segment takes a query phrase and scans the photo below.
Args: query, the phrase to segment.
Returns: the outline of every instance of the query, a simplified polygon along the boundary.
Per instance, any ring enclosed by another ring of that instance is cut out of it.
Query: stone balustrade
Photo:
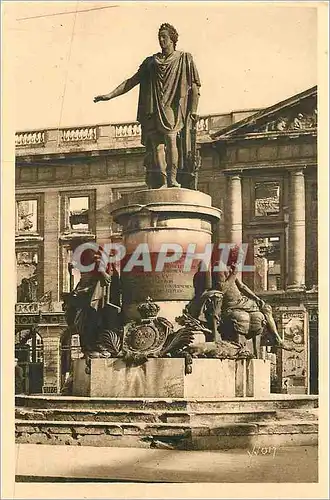
[[[200,117],[198,121],[197,122],[197,132],[208,132],[209,130],[209,117]]]
[[[15,134],[15,147],[26,146],[40,145],[44,144],[45,140],[45,132],[43,131],[32,131],[30,132],[20,132]]]
[[[70,128],[61,130],[61,142],[69,142],[92,141],[97,141],[97,126],[92,126],[94,127],[90,127]]]
[[[141,135],[141,125],[137,122],[133,123],[128,123],[115,125],[115,137],[120,138],[133,137]],[[209,128],[209,117],[200,117],[197,123],[197,132],[208,132]]]
[[[122,138],[140,136],[141,134],[141,125],[137,122],[133,123],[121,124],[115,125],[115,137],[118,138]]]
[[[74,150],[81,151],[108,150],[109,149],[121,149],[129,147],[142,147],[141,142],[141,126],[137,121],[131,122],[89,125],[74,127],[48,128],[47,130],[25,131],[17,132],[15,136],[16,156],[21,157],[37,154],[69,153]],[[211,133],[220,129],[226,127],[235,121],[239,120],[241,116],[245,117],[249,114],[253,114],[253,110],[249,111],[232,113],[204,115],[200,116],[197,123],[197,138],[198,142],[208,141]]]

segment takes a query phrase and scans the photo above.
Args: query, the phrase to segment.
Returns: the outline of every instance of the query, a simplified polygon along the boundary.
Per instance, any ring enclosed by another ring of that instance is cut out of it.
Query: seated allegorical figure
[[[272,312],[272,307],[255,294],[249,287],[238,278],[237,250],[230,253],[228,266],[221,271],[210,273],[199,269],[194,279],[195,296],[186,308],[186,312],[206,325],[213,333],[213,341],[226,340],[239,341],[241,335],[247,339],[252,339],[266,332],[272,339],[273,344],[284,348],[284,343],[278,331]]]
[[[219,272],[213,276],[213,288],[220,291],[223,295],[221,313],[222,330],[240,335],[249,338],[262,334],[266,326],[269,334],[273,336],[274,340],[277,345],[282,345],[283,341],[278,331],[272,312],[272,307],[255,294],[251,289],[238,278],[237,264],[231,264],[226,271]]]
[[[120,293],[119,276],[117,271],[113,265],[108,265],[107,269],[103,270],[100,266],[100,255],[94,251],[86,252],[84,258],[84,266],[95,262],[95,268],[91,271],[81,273],[81,279],[73,291],[68,294],[63,294],[64,303],[63,306],[65,313],[67,324],[73,328],[80,335],[80,344],[83,352],[86,353],[103,350],[98,341],[103,331],[112,328],[116,328],[119,321],[120,307]]]

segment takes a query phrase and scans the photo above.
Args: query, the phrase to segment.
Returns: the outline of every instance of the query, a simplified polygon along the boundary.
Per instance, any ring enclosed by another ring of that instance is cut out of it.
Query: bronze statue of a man
[[[93,102],[106,101],[127,93],[137,85],[140,85],[137,119],[141,123],[142,135],[141,143],[146,147],[147,154],[146,159],[147,169],[151,175],[147,176],[147,185],[152,188],[171,187],[181,187],[177,180],[177,171],[183,167],[192,154],[191,128],[196,122],[200,83],[199,75],[191,54],[176,50],[176,46],[178,39],[178,33],[172,25],[165,23],[160,26],[158,36],[161,52],[155,54],[146,58],[133,76],[122,83],[114,90],[108,94],[96,96]]]

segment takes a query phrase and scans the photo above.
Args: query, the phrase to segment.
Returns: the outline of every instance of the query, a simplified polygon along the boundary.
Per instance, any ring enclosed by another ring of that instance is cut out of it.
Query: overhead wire
[[[75,13],[72,30],[70,41],[68,56],[67,61],[67,65],[65,78],[63,92],[61,104],[59,120],[58,125],[58,146],[60,142],[60,136],[59,132],[62,119],[63,109],[64,105],[64,101],[66,92],[68,76],[69,72],[69,65],[71,57],[72,48],[75,31],[75,27],[77,18],[79,2],[79,0],[77,0]]]
[[[16,21],[24,21],[34,19],[50,17],[62,15],[72,14],[76,14],[76,11],[63,11],[63,12],[47,14],[34,16],[19,18],[16,19]],[[87,9],[83,9],[79,11],[79,15],[81,13],[94,11],[107,9],[111,8],[115,8],[120,7],[117,5],[110,5],[112,6],[94,7],[96,8]]]
[[[82,0],[77,0],[76,5],[76,9],[73,11],[66,11],[49,14],[19,18],[16,19],[16,21],[23,21],[57,16],[61,15],[74,14],[74,18],[71,36],[67,61],[67,65],[65,78],[62,98],[61,103],[60,113],[58,125],[58,131],[59,133],[62,119],[64,103],[66,93],[68,77],[69,73],[69,67],[71,56],[73,41],[75,34],[75,29],[78,12],[79,14],[93,11],[97,11],[112,8],[116,8],[120,5],[115,5],[90,8],[91,9],[84,9],[78,10],[79,2]],[[58,143],[60,142],[60,138],[58,133]]]

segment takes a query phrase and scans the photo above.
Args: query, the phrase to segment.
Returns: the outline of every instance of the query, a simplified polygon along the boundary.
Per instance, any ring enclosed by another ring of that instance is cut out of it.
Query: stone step
[[[294,420],[305,420],[318,421],[318,408],[292,409],[288,408],[290,409],[278,409],[276,412],[276,419],[279,420],[289,420],[287,419]]]
[[[163,410],[169,412],[183,411],[191,413],[191,412],[232,411],[236,412],[267,411],[285,409],[312,409],[318,407],[318,397],[305,395],[286,395],[274,394],[267,398],[243,398],[199,399],[186,399],[182,398],[174,399],[150,398],[96,398],[64,396],[49,396],[39,395],[33,396],[20,395],[15,397],[16,407],[25,407],[39,409],[83,409],[92,410],[113,409],[126,411],[129,410],[141,410],[146,411]]]
[[[278,418],[276,410],[260,411],[261,410],[242,411],[238,412],[234,410],[220,410],[201,412],[189,412],[178,410],[173,412],[169,412],[162,410],[152,410],[148,411],[140,410],[119,410],[110,408],[106,409],[91,410],[76,408],[69,409],[63,408],[40,409],[17,407],[15,410],[15,418],[23,420],[64,421],[85,422],[83,421],[104,422],[125,422],[164,423],[187,423],[200,424],[233,423],[258,421]]]
[[[221,424],[213,425],[196,425],[180,423],[141,423],[96,422],[92,421],[78,422],[68,421],[16,420],[15,431],[17,443],[93,446],[146,447],[158,448],[169,447],[175,449],[210,449],[251,448],[251,446],[272,446],[317,445],[318,423],[309,421],[277,421]]]

